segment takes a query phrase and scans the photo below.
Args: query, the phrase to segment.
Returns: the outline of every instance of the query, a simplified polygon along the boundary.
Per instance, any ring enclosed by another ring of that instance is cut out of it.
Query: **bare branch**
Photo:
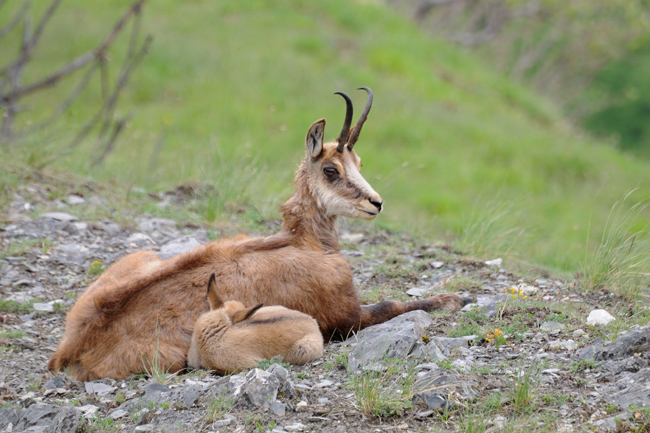
[[[102,62],[102,60],[98,60],[89,67],[82,79],[68,96],[53,112],[48,118],[29,128],[27,132],[31,132],[42,129],[52,124],[72,103],[82,91],[86,88],[97,69]]]
[[[128,116],[120,120],[116,121],[113,131],[104,148],[103,152],[95,160],[92,165],[94,167],[100,164],[104,161],[106,157],[114,148],[115,142],[125,126],[132,116],[130,113]]]
[[[25,0],[22,7],[16,14],[11,21],[0,30],[0,40],[15,28],[14,27],[21,21],[28,11],[31,5],[32,0]],[[2,0],[0,3],[0,8],[1,8],[6,0]]]
[[[71,149],[75,147],[83,140],[102,117],[104,113],[111,112],[121,91],[126,84],[131,73],[147,52],[153,38],[149,35],[143,43],[139,51],[134,57],[130,63],[124,67],[121,75],[111,95],[100,108],[82,130],[69,145],[67,149]]]

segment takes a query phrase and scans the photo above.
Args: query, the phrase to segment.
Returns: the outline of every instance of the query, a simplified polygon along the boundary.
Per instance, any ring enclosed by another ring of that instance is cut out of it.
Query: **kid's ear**
[[[240,310],[233,314],[231,321],[233,325],[248,319],[260,308],[264,305],[261,303],[255,306],[245,309]]]
[[[216,282],[215,274],[213,273],[210,277],[208,284],[207,293],[208,301],[210,305],[211,310],[222,308],[224,305],[223,301],[217,293]]]
[[[305,143],[307,155],[313,160],[317,159],[322,153],[323,146],[324,128],[326,123],[325,119],[320,119],[312,124],[307,134]]]

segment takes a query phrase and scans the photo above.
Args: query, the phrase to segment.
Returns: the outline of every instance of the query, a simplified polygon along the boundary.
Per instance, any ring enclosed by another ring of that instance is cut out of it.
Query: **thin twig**
[[[100,108],[89,122],[88,121],[82,130],[69,145],[67,149],[71,149],[77,146],[87,135],[101,118],[105,112],[110,112],[114,106],[121,91],[127,83],[131,73],[141,60],[143,56],[147,53],[153,37],[149,35],[142,44],[141,48],[127,67],[123,68],[123,71],[111,95]]]
[[[114,149],[115,142],[126,124],[132,116],[132,112],[126,117],[117,121],[116,121],[112,134],[109,139],[108,139],[103,151],[97,159],[92,163],[93,167],[95,167],[103,162],[108,154]]]
[[[40,130],[52,124],[74,101],[82,91],[86,88],[100,64],[103,61],[100,59],[89,67],[82,79],[68,96],[53,112],[48,118],[34,125],[27,129],[26,133],[28,133]]]
[[[25,0],[21,8],[7,25],[0,29],[0,39],[1,39],[13,30],[13,29],[23,18],[26,14],[30,7],[33,0]],[[0,3],[0,8],[1,8],[6,0],[2,0]]]
[[[58,71],[53,74],[30,85],[16,89],[13,89],[11,93],[2,96],[1,101],[6,102],[30,94],[45,87],[49,87],[55,84],[62,78],[81,68],[93,59],[103,57],[107,49],[111,46],[120,30],[131,15],[140,11],[142,4],[147,0],[140,0],[128,10],[116,24],[100,46],[94,50],[88,52],[78,57]],[[30,42],[30,47],[34,44]],[[20,60],[15,63],[19,64]]]

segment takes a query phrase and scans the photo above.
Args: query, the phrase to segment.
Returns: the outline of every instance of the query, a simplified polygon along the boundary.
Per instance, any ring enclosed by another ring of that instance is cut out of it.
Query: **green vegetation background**
[[[342,89],[352,96],[360,113],[366,93],[354,90],[361,85],[373,88],[376,101],[356,148],[364,163],[363,175],[385,199],[385,211],[375,223],[392,224],[430,236],[459,235],[475,253],[504,254],[522,262],[575,271],[585,255],[585,246],[597,244],[612,205],[631,189],[639,188],[629,199],[630,204],[649,199],[650,163],[627,156],[603,143],[588,138],[562,121],[561,111],[548,100],[506,79],[476,56],[442,40],[432,39],[403,17],[378,2],[336,0],[317,2],[296,0],[264,1],[157,0],[146,3],[142,30],[155,36],[151,51],[136,72],[120,104],[121,115],[134,110],[134,118],[114,153],[97,169],[88,168],[88,155],[97,151],[90,140],[76,152],[60,157],[54,164],[60,168],[91,175],[100,180],[117,180],[148,188],[166,188],[187,180],[215,182],[219,206],[250,200],[259,213],[270,214],[291,191],[292,173],[304,154],[304,135],[312,122],[324,116],[328,122],[326,136],[337,136],[344,116],[344,101],[332,93]],[[24,80],[29,82],[97,44],[131,2],[123,0],[97,2],[66,0],[52,21]],[[59,151],[92,113],[101,91],[98,81],[56,126],[54,139],[32,139],[23,155],[30,162]],[[18,119],[31,123],[48,112],[72,84],[32,98],[29,112]],[[0,58],[9,59],[15,54],[17,34],[0,45]],[[631,227],[638,230],[650,221],[650,213],[644,211]],[[125,37],[112,56],[117,60],[127,47]]]

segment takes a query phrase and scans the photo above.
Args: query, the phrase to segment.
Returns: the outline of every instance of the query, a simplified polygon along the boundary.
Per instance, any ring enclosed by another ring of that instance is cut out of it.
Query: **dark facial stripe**
[[[281,316],[275,317],[269,319],[257,320],[247,320],[239,323],[235,325],[236,327],[243,326],[253,326],[267,324],[272,324],[277,323],[281,321],[287,321],[294,320],[293,318],[285,316]]]

